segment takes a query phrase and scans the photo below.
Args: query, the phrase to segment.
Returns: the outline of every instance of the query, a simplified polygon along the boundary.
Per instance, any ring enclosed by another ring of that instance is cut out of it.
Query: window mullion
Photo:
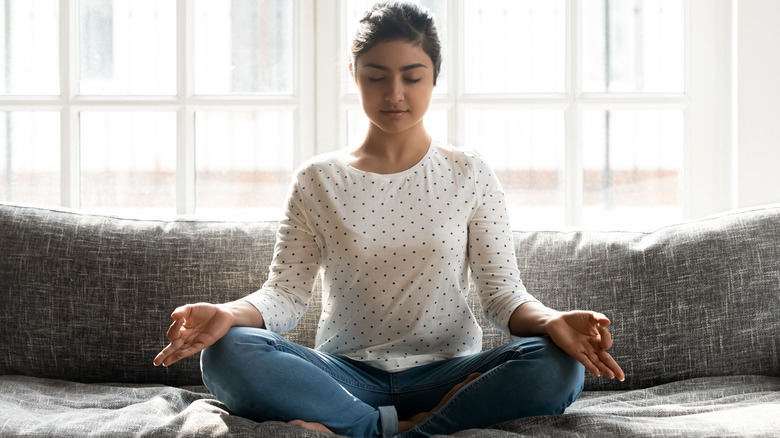
[[[60,116],[60,146],[61,150],[60,167],[61,205],[68,208],[80,208],[80,149],[78,129],[78,112],[73,105],[76,89],[77,55],[78,37],[77,33],[78,7],[77,1],[60,0],[59,9],[60,42],[59,43],[60,93],[62,105]]]
[[[582,124],[582,112],[578,104],[581,94],[582,80],[581,65],[582,53],[580,45],[581,37],[580,23],[581,17],[578,0],[567,0],[566,24],[567,34],[566,63],[567,92],[570,103],[565,112],[565,125],[566,133],[565,137],[564,198],[565,224],[568,228],[581,226],[582,222],[583,194],[583,172],[581,128]]]
[[[336,150],[346,145],[346,116],[347,108],[343,103],[345,81],[338,73],[346,71],[347,65],[341,65],[346,59],[339,49],[346,47],[346,43],[342,44],[342,35],[345,34],[342,21],[343,12],[346,8],[342,0],[337,7],[323,2],[314,2],[316,25],[315,31],[316,57],[316,73],[313,79],[316,89],[316,114],[314,118],[315,132],[314,141],[316,146],[313,153],[322,153]]]
[[[318,129],[316,125],[315,102],[315,87],[316,55],[315,46],[317,42],[315,24],[316,5],[314,0],[299,0],[294,6],[295,19],[294,34],[296,38],[294,65],[294,71],[297,78],[295,89],[296,101],[296,120],[295,129],[296,135],[294,161],[294,167],[298,166],[306,159],[314,155]],[[303,67],[315,65],[315,69]]]
[[[192,0],[178,0],[177,5],[177,57],[177,100],[178,98],[176,137],[177,150],[176,179],[176,213],[182,215],[191,215],[195,213],[196,205],[196,191],[194,125],[194,112],[190,106],[192,77],[192,48],[193,44],[192,25]]]
[[[446,48],[447,52],[445,56],[445,68],[449,67],[452,71],[449,75],[449,85],[448,96],[451,103],[448,112],[448,141],[455,145],[463,145],[465,141],[465,111],[464,106],[461,102],[464,95],[465,73],[465,50],[463,40],[465,34],[464,1],[449,0],[447,7],[449,23],[449,47]]]

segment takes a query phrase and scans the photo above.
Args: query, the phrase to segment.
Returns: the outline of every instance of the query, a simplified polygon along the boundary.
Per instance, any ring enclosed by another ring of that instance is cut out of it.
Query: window
[[[0,200],[52,204],[85,209],[198,215],[243,212],[262,219],[278,217],[293,169],[309,156],[360,142],[367,126],[347,66],[348,47],[358,19],[373,0],[223,0],[0,0],[0,15],[6,31],[0,35],[0,92]],[[436,138],[478,150],[496,169],[507,193],[517,229],[581,227],[628,229],[646,229],[727,209],[731,202],[721,189],[730,178],[729,77],[727,10],[716,2],[701,0],[494,0],[421,0],[437,17],[445,49],[444,66],[425,125]]]
[[[422,0],[423,4],[436,13],[448,48],[444,68],[448,82],[438,87],[426,125],[435,137],[480,151],[495,167],[511,205],[515,228],[527,229],[577,227],[627,229],[648,229],[711,212],[694,206],[693,193],[710,193],[703,181],[715,178],[716,169],[693,172],[693,156],[718,154],[715,148],[705,146],[694,121],[716,117],[712,109],[706,107],[704,94],[717,95],[722,92],[711,88],[697,94],[691,74],[706,75],[707,63],[717,62],[706,54],[710,49],[690,34],[693,25],[704,20],[706,4],[694,1],[697,14],[693,14],[691,2],[672,0],[579,1],[551,0],[456,1]],[[339,106],[346,143],[360,142],[365,124],[352,84],[343,85]],[[347,23],[341,44],[346,46],[353,31],[349,28],[369,1],[347,0],[342,21]],[[693,59],[701,69],[689,68]]]
[[[312,21],[310,4],[280,0],[179,0],[3,0],[0,7],[5,30],[0,45],[4,88],[0,94],[0,143],[3,153],[0,186],[0,200],[32,202],[95,210],[181,214],[240,209],[264,218],[279,212],[296,160],[311,154],[312,116],[311,74],[300,68],[302,59],[310,54]]]

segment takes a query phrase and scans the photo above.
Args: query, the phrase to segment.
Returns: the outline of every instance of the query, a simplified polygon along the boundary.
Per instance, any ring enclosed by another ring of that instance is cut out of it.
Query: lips
[[[407,113],[408,111],[409,110],[395,109],[384,109],[386,110],[381,110],[381,113],[390,117],[400,117]]]

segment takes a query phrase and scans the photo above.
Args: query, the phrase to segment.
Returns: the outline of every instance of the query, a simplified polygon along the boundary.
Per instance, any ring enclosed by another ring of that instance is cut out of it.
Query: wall
[[[737,116],[737,180],[738,207],[747,207],[770,203],[780,203],[780,0],[738,0],[736,4],[738,25],[737,45],[738,49],[737,86],[738,111]]]

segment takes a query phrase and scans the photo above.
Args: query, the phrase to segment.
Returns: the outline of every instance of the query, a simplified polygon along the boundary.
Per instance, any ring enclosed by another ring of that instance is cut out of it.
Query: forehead
[[[400,41],[386,41],[378,43],[360,57],[358,61],[358,68],[371,64],[383,66],[392,69],[400,69],[403,67],[416,64],[421,64],[427,67],[432,65],[431,58],[424,52],[419,44],[398,40]]]

